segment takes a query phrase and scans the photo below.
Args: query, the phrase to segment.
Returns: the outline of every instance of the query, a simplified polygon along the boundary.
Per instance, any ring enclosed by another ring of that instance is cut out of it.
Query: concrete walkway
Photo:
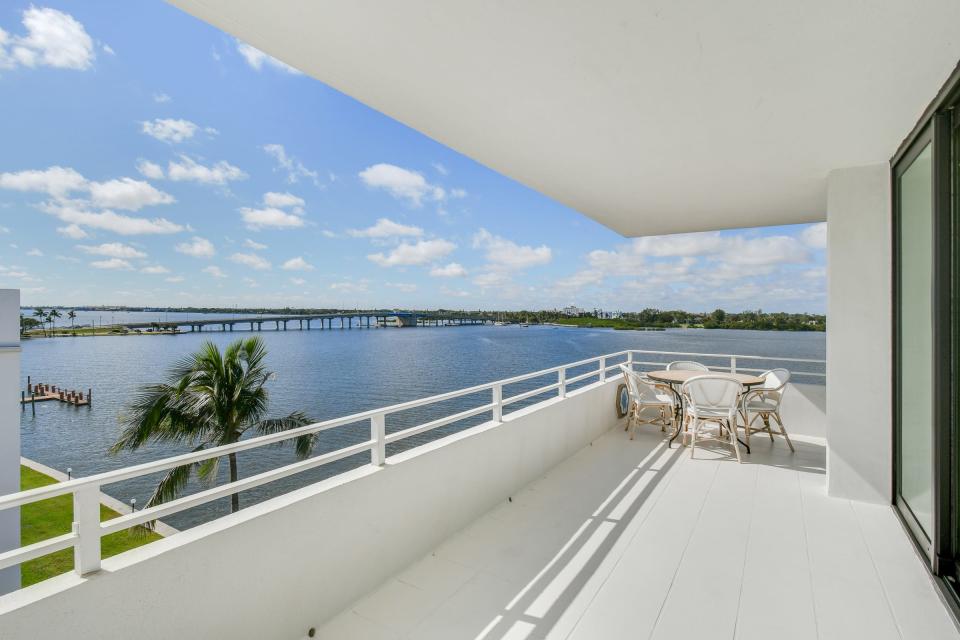
[[[38,462],[21,456],[20,460],[21,464],[37,472],[48,476],[60,482],[68,481],[67,474]],[[101,503],[111,509],[123,515],[131,513],[131,506],[101,491],[100,496]],[[158,520],[154,524],[154,531],[164,537],[169,537],[180,531]]]

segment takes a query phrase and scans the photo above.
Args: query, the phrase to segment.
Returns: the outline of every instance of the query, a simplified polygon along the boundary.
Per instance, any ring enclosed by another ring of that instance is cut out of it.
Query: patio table
[[[662,370],[646,372],[646,376],[656,382],[667,384],[676,397],[677,403],[677,428],[668,443],[668,448],[672,445],[673,441],[679,436],[683,428],[684,408],[683,396],[680,392],[680,387],[691,378],[703,375],[716,375],[726,377],[738,382],[748,390],[752,387],[764,384],[764,378],[755,375],[709,371],[683,370]],[[738,441],[746,448],[748,455],[751,451],[748,444],[737,437]]]

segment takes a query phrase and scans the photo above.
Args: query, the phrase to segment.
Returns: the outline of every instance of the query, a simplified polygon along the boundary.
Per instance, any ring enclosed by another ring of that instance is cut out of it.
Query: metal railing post
[[[494,422],[498,423],[502,422],[502,414],[503,410],[502,397],[502,385],[497,384],[492,389],[492,401],[493,405],[492,416]]]
[[[730,373],[735,374],[736,374],[737,370],[737,361],[736,356],[731,356],[730,361]]]
[[[374,442],[371,452],[371,464],[375,466],[383,466],[385,463],[385,422],[386,414],[380,413],[371,417],[371,438]]]
[[[599,381],[602,382],[606,381],[606,357],[601,357],[599,361],[599,365],[600,369],[599,374]]]
[[[78,488],[73,494],[73,531],[78,537],[74,546],[74,570],[78,575],[83,576],[99,571],[101,566],[100,509],[99,486],[95,485]]]
[[[633,370],[633,366],[634,358],[633,359],[634,352],[632,351],[628,351],[627,356],[626,364],[627,364],[628,369]]]
[[[561,368],[558,373],[558,380],[559,386],[558,391],[558,395],[561,399],[566,397],[566,368]]]

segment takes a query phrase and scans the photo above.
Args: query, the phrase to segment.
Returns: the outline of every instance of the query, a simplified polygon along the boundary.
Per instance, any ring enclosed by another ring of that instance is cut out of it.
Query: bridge
[[[144,330],[175,333],[203,331],[207,327],[218,328],[222,331],[234,331],[236,326],[253,331],[264,331],[264,325],[277,331],[286,330],[291,326],[295,329],[308,330],[315,328],[313,323],[319,323],[318,330],[389,327],[457,326],[482,325],[493,321],[480,316],[439,314],[375,310],[313,314],[277,315],[268,316],[192,319],[146,322],[115,323],[109,327],[138,331]]]

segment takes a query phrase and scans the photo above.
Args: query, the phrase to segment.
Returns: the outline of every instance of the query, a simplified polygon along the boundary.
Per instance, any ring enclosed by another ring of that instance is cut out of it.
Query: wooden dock
[[[92,389],[88,389],[86,395],[82,391],[66,389],[57,386],[40,383],[33,384],[28,375],[27,390],[21,392],[21,404],[23,409],[28,404],[34,405],[38,402],[56,401],[78,407],[83,406],[90,406],[92,402]]]

